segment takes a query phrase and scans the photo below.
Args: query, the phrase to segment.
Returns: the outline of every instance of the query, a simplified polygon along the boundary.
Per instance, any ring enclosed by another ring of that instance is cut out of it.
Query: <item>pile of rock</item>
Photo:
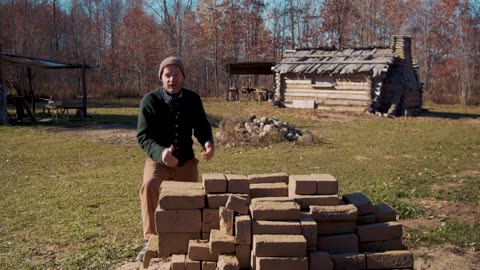
[[[290,175],[283,173],[248,175],[216,174],[202,174],[203,183],[162,182],[159,205],[156,215],[157,236],[152,237],[144,262],[144,268],[148,267],[151,258],[172,256],[171,269],[213,269],[254,269],[258,270],[275,269],[413,269],[413,255],[402,243],[402,225],[396,222],[396,212],[386,204],[374,205],[363,193],[355,193],[338,196],[338,180],[330,174]]]
[[[225,122],[220,123],[218,131],[216,135],[218,141],[224,144],[233,143],[232,141],[236,138],[241,138],[245,142],[255,142],[267,139],[269,141],[279,141],[283,140],[308,142],[309,143],[313,142],[314,138],[311,132],[307,130],[302,131],[289,124],[286,122],[282,122],[277,118],[273,117],[273,118],[264,117],[258,118],[253,114],[247,121],[241,121],[237,123],[233,123],[233,127],[229,127]],[[233,135],[232,132],[226,129],[233,129]],[[233,136],[235,138],[229,138],[229,136]]]

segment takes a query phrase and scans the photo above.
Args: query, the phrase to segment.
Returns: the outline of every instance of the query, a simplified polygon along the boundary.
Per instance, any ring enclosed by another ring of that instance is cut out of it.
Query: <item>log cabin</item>
[[[275,74],[275,101],[288,107],[320,109],[342,111],[359,111],[385,115],[397,116],[401,115],[412,116],[416,115],[421,111],[422,103],[422,86],[417,72],[418,68],[412,58],[410,37],[394,35],[391,39],[391,47],[375,48],[354,48],[338,50],[333,48],[288,50],[284,51],[282,60],[272,68]]]

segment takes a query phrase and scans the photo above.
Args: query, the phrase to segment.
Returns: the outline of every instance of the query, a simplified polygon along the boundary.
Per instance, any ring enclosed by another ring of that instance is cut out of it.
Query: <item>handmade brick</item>
[[[250,202],[248,198],[234,194],[231,194],[228,199],[225,207],[236,212],[240,214],[244,215],[248,214],[249,208],[249,204]]]
[[[236,193],[249,194],[249,190],[250,182],[247,176],[243,175],[239,175],[227,174],[225,176],[227,180],[227,191],[230,193]]]
[[[189,241],[188,252],[188,258],[193,261],[215,261],[215,263],[218,259],[218,254],[213,254],[215,253],[210,252],[210,248],[209,241],[207,240],[202,240],[194,239],[196,240],[191,240]]]
[[[236,245],[236,250],[235,254],[237,258],[239,263],[239,267],[242,269],[248,269],[250,266],[251,246],[249,245]]]
[[[295,200],[294,198],[286,197],[261,197],[257,198],[252,198],[251,200],[251,204],[262,201],[282,202],[295,202]]]
[[[329,174],[312,174],[312,176],[315,180],[317,184],[316,189],[316,194],[321,195],[330,195],[337,194],[338,192],[338,181],[333,175]]]
[[[313,177],[310,175],[290,175],[289,180],[288,190],[289,192],[289,197],[294,197],[294,195],[311,195],[316,194],[317,188],[317,184]]]
[[[281,172],[280,173],[260,174],[248,175],[248,178],[250,182],[250,184],[267,183],[279,183],[279,182],[288,184],[289,176],[287,173]]]
[[[202,264],[202,270],[216,270],[217,266],[217,262],[213,262],[203,261]]]
[[[186,210],[165,210],[158,207],[155,213],[155,219],[157,232],[201,232],[202,224],[202,214],[200,209]]]
[[[196,239],[200,238],[200,233],[198,232],[195,233],[190,232],[186,233],[158,233],[158,257],[167,257],[173,254],[187,254],[188,250],[188,246],[189,240]]]
[[[210,251],[211,253],[220,254],[234,254],[235,252],[235,239],[233,236],[223,233],[219,230],[212,230],[211,229],[209,245],[210,243]]]
[[[199,261],[195,261],[191,260],[187,257],[185,261],[185,269],[188,270],[201,270],[201,262]]]
[[[217,209],[221,206],[225,207],[229,198],[231,194],[232,193],[222,193],[220,194],[208,194],[206,195],[208,208],[215,209]],[[247,199],[247,200],[251,200],[248,194],[238,194],[235,196],[240,196]]]
[[[236,256],[234,255],[220,255],[218,260],[217,267],[218,270],[238,270],[240,269],[239,262]]]
[[[376,219],[376,223],[383,223],[385,222],[396,221],[396,212],[388,205],[384,203],[381,204],[375,205],[374,206],[374,214]]]
[[[298,235],[302,234],[302,230],[300,222],[296,221],[275,221],[254,220],[252,223],[252,234],[277,234]]]
[[[368,197],[361,193],[353,193],[349,194],[342,195],[342,199],[348,204],[352,204],[356,206],[358,210],[358,215],[363,215],[370,214],[374,212],[374,209],[372,204]]]
[[[237,244],[242,245],[251,245],[252,231],[251,219],[249,215],[245,215],[241,216],[236,216],[235,219],[235,239]]]
[[[264,201],[261,201],[250,204],[250,209],[251,215],[253,220],[273,220],[271,221],[280,220],[299,220],[300,216],[300,208],[297,204],[290,202],[284,202]]]
[[[359,247],[360,251],[365,252],[379,252],[383,251],[400,250],[405,250],[408,248],[403,244],[402,239],[398,238],[400,239],[394,239],[381,241],[367,242],[361,242],[359,243]]]
[[[208,233],[213,229],[219,229],[219,220],[220,222],[219,215],[219,209],[211,209],[206,208],[202,209],[202,232],[206,232]]]
[[[210,235],[209,231],[208,233],[204,232],[201,233],[201,238],[199,239],[204,240],[209,240],[210,236]]]
[[[355,221],[337,221],[335,222],[317,222],[317,233],[320,235],[345,234],[348,233],[353,233],[356,231],[356,227],[357,225]]]
[[[151,259],[159,257],[158,256],[158,236],[156,235],[152,235],[149,239],[147,247],[143,260],[143,267],[147,269],[150,263]]]
[[[227,191],[227,180],[224,175],[225,174],[215,173],[209,173],[207,174],[202,174],[202,180],[205,192],[205,193],[209,194],[210,193],[226,193]]]
[[[317,206],[334,206],[338,205],[338,195],[295,195],[291,196],[295,199],[295,202],[299,204],[302,210],[308,210],[310,206],[316,205]]]
[[[172,257],[170,265],[170,269],[173,270],[185,270],[185,266],[186,256],[185,254],[173,254]]]
[[[376,223],[376,218],[375,214],[371,213],[373,214],[361,215],[360,214],[357,218],[357,224],[360,225],[371,224]]]
[[[253,235],[253,250],[257,258],[260,257],[302,257],[306,256],[306,250],[307,246],[305,237],[302,235]]]
[[[414,257],[412,252],[404,250],[396,250],[392,251],[369,253],[365,253],[366,259],[366,263],[367,269],[382,269],[403,268],[408,268],[412,269],[414,264]]]
[[[348,204],[347,205],[327,206],[316,206],[314,205],[310,206],[310,212],[315,221],[320,222],[326,222],[349,221],[356,221],[357,217],[357,209],[354,205]]]
[[[316,247],[317,245],[317,224],[314,219],[310,216],[304,215],[302,215],[300,219],[302,234],[305,238],[307,242],[307,247]]]
[[[256,257],[256,270],[273,270],[271,269],[279,270],[293,270],[291,269],[300,270],[308,270],[308,257],[292,257],[288,258],[278,257]]]
[[[329,253],[325,252],[311,252],[309,255],[309,269],[315,270],[313,269],[332,270],[333,268],[333,262],[331,261]]]
[[[385,241],[383,240],[397,239],[401,238],[403,233],[403,228],[401,224],[396,222],[387,222],[383,223],[379,223],[364,225],[357,225],[357,233],[360,242]]]
[[[250,184],[250,193],[249,193],[251,198],[266,197],[284,197],[288,196],[288,188],[286,183],[262,183],[258,184]]]
[[[322,251],[332,253],[343,253],[358,252],[358,239],[357,235],[352,233],[353,234],[343,234],[324,236],[319,236],[318,238],[317,247],[318,251]]]
[[[205,204],[205,195],[203,190],[193,189],[175,189],[177,190],[161,191],[159,198],[159,204],[160,208],[167,210],[174,209],[200,209],[204,208]]]
[[[234,234],[234,211],[231,210],[224,207],[220,207],[219,210],[219,215],[220,221],[219,225],[220,227],[220,231],[226,234],[233,236]]]
[[[180,189],[182,190],[186,189],[203,190],[203,184],[199,182],[193,182],[173,181],[162,181],[160,188],[160,192],[163,192],[176,191]]]
[[[334,267],[335,270],[344,270],[361,269],[365,269],[366,267],[366,259],[364,254],[356,253],[355,251],[355,253],[333,254],[329,255],[333,263]]]

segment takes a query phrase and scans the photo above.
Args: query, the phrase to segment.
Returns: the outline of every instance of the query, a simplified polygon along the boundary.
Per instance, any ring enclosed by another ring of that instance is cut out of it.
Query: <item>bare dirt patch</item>
[[[70,128],[50,128],[49,131],[52,132],[81,137],[92,140],[97,141],[120,145],[130,145],[132,146],[137,144],[136,139],[136,127],[132,125],[108,124],[103,124],[99,125],[89,125],[80,127]]]

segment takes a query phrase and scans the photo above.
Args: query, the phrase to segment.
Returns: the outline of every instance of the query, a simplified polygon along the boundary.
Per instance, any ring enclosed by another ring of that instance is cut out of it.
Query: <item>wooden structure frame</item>
[[[31,78],[31,67],[39,68],[52,69],[81,69],[82,100],[82,107],[71,107],[65,106],[61,109],[63,113],[69,109],[81,109],[84,116],[88,115],[87,114],[87,98],[86,75],[86,70],[89,69],[98,67],[98,65],[91,65],[83,63],[81,64],[64,63],[51,60],[24,56],[2,52],[0,52],[0,83],[4,81],[2,77],[1,66],[3,64],[11,64],[26,67],[28,76],[30,92],[33,93],[32,81]],[[31,118],[34,123],[35,117],[33,113],[29,112]],[[0,85],[0,87],[4,87],[4,85]],[[35,107],[35,104],[32,105]]]
[[[240,62],[236,63],[231,63],[226,65],[226,70],[229,75],[228,88],[226,94],[226,99],[232,101],[239,99],[239,84],[237,78],[234,78],[234,75],[274,75],[272,69],[275,65],[275,62]],[[268,100],[268,89],[259,89],[251,87],[242,88],[242,92],[247,93],[250,97],[255,93],[255,98],[259,101]]]

